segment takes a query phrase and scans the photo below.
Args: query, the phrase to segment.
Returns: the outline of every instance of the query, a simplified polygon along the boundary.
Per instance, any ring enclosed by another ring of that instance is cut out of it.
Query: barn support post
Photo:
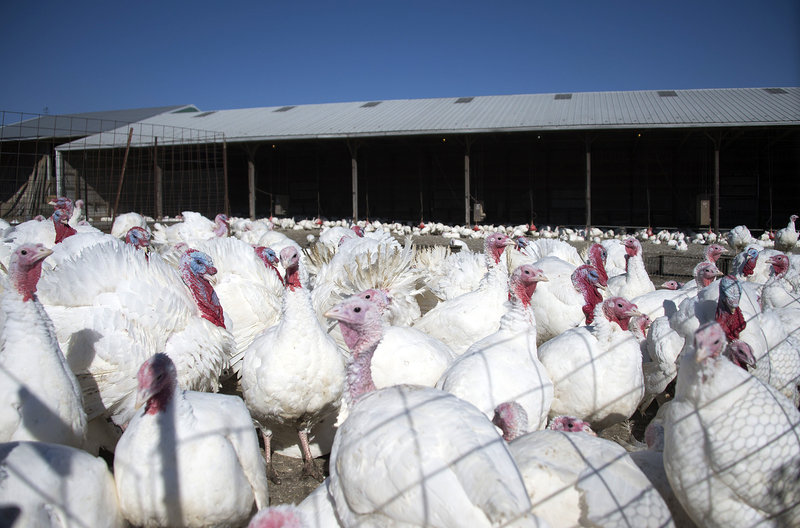
[[[230,216],[229,185],[228,179],[227,160],[227,147],[225,135],[223,133],[223,148],[222,152],[223,164],[223,181],[224,203],[224,212],[226,216]]]
[[[248,186],[249,192],[248,196],[249,202],[249,216],[250,220],[255,220],[255,197],[256,193],[255,182],[255,165],[252,156],[248,158]]]
[[[358,169],[357,154],[359,146],[356,142],[352,142],[348,140],[348,146],[351,156],[352,205],[352,220],[355,225],[358,219]]]
[[[155,207],[155,217],[158,219],[162,219],[164,215],[163,212],[163,184],[162,177],[163,175],[162,170],[158,163],[158,141],[157,136],[154,139],[154,146],[153,161],[154,165]]]
[[[55,168],[56,188],[56,192],[57,196],[64,196],[63,169],[63,162],[62,151],[58,150],[55,150]]]
[[[470,219],[470,160],[469,145],[468,145],[465,152],[464,161],[464,188],[465,224],[468,228],[471,224]]]
[[[591,139],[587,136],[585,140],[586,168],[586,179],[585,202],[586,214],[585,227],[585,236],[589,237],[589,232],[592,224],[591,213],[592,208],[591,191]]]
[[[719,235],[719,222],[720,200],[720,146],[719,141],[715,142],[714,159],[714,214],[713,223],[714,221],[714,232]]]

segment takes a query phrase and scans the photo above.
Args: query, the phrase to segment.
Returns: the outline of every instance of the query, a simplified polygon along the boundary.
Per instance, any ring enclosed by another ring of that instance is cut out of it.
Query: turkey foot
[[[315,463],[309,447],[308,438],[308,431],[304,430],[299,430],[298,434],[301,446],[303,459],[303,467],[302,474],[304,477],[308,476],[312,477],[321,483],[324,479],[323,473]]]

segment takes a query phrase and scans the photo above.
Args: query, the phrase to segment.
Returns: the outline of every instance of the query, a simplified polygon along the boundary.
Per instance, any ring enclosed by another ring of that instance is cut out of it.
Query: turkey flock
[[[519,226],[464,227],[230,218],[221,214],[212,220],[189,210],[169,226],[131,212],[118,216],[107,234],[81,220],[83,202],[57,198],[52,216],[0,227],[0,526],[118,527],[539,527],[800,526],[800,254],[794,214],[785,228],[756,240],[744,225],[718,235],[641,231],[631,235]],[[689,282],[654,285],[644,265],[642,243],[667,244],[679,252],[694,243],[707,247]],[[270,504],[270,487],[282,482],[273,453],[302,459],[302,474],[321,483],[299,504]],[[449,246],[419,247],[411,241],[430,233],[451,239]],[[301,246],[282,231],[319,229]],[[733,256],[730,273],[723,275],[717,265],[722,254]],[[469,250],[464,238],[482,240],[483,252]],[[571,242],[586,241],[581,253]]]

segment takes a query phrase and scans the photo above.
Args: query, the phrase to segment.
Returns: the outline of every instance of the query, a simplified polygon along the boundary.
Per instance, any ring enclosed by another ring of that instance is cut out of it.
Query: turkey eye
[[[371,295],[367,294],[365,297],[366,300],[367,298],[367,300],[371,298]]]
[[[357,313],[358,313],[362,310],[361,309],[360,307],[356,307],[355,309],[354,307],[354,312]]]
[[[27,251],[26,250],[22,250],[21,253],[21,255],[27,255]]]
[[[573,429],[574,425],[575,424],[569,423],[568,426],[569,429]]]

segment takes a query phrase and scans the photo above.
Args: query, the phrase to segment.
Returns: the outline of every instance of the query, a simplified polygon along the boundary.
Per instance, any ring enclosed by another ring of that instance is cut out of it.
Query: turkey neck
[[[55,243],[61,243],[64,239],[77,233],[75,229],[68,225],[59,221],[54,221],[55,233]]]
[[[38,260],[31,266],[26,269],[17,268],[10,271],[10,278],[15,289],[22,297],[22,301],[36,300],[36,293],[39,279],[40,279],[42,267],[42,260]]]
[[[522,318],[527,326],[535,327],[536,323],[534,311],[531,306],[531,300],[536,288],[538,282],[534,282],[528,285],[520,283],[516,284],[512,284],[509,293],[509,299],[511,303],[511,309],[501,320],[501,327],[506,328],[515,320]]]
[[[348,404],[352,405],[363,395],[376,390],[371,372],[371,360],[379,344],[383,334],[382,324],[380,320],[375,320],[367,324],[356,326],[340,321],[340,327],[345,342],[352,353],[352,357],[347,366],[347,388]]]
[[[591,251],[588,258],[589,262],[597,271],[600,278],[600,283],[606,285],[608,281],[608,276],[605,268],[605,264],[603,260],[599,254],[595,251]],[[627,260],[626,263],[627,266]]]
[[[195,301],[201,313],[201,316],[219,327],[225,328],[223,312],[220,302],[211,284],[205,279],[191,272],[188,268],[184,268],[181,275],[184,282],[190,290]]]
[[[583,294],[585,304],[582,308],[582,310],[585,315],[587,325],[592,323],[595,318],[595,307],[602,302],[602,296],[596,288],[584,281],[580,281],[577,286],[578,290]]]

